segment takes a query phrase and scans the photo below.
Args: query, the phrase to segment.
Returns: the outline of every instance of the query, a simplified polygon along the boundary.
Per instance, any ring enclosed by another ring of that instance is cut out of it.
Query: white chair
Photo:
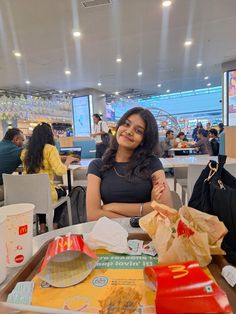
[[[35,214],[46,214],[46,218],[49,231],[53,229],[53,217],[55,208],[66,202],[67,202],[68,215],[69,219],[69,225],[72,225],[72,217],[70,199],[68,196],[62,197],[56,202],[52,204],[51,195],[51,189],[48,174],[35,174],[19,175],[17,176],[13,175],[3,174],[4,196],[4,204],[6,205],[18,203],[33,203],[35,206]]]
[[[179,168],[175,168],[174,171],[174,191],[178,190],[177,189],[177,184],[179,184],[181,188],[181,192],[182,196],[181,195],[182,203],[185,204],[186,195],[187,181],[187,175],[188,171],[187,167],[181,167]]]

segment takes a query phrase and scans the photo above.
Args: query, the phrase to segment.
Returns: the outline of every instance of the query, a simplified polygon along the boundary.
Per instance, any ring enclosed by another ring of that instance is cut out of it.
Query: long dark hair
[[[126,177],[130,180],[133,174],[140,177],[145,179],[150,177],[150,165],[153,160],[153,157],[157,149],[159,143],[158,132],[158,128],[157,123],[152,113],[148,110],[141,107],[135,107],[126,112],[119,120],[116,127],[116,132],[120,126],[124,125],[129,116],[134,114],[138,114],[143,120],[145,124],[144,138],[142,144],[137,147],[134,151],[127,168]],[[119,146],[115,136],[113,137],[110,146],[106,152],[103,157],[103,166],[101,170],[104,172],[114,167],[116,154]]]
[[[34,128],[34,129],[28,145],[26,154],[25,159],[26,172],[29,174],[37,173],[39,170],[43,165],[43,154],[44,146],[47,144],[55,145],[53,135],[53,133],[50,125],[46,123],[41,123]]]

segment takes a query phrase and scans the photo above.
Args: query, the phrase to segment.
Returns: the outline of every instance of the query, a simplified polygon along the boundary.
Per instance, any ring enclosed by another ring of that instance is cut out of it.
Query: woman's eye
[[[140,135],[143,135],[143,130],[139,129],[136,129],[136,133]]]
[[[124,124],[124,126],[129,126],[130,124],[127,120]]]

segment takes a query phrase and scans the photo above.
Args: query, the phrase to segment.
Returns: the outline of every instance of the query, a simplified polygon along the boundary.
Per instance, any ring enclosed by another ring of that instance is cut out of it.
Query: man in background
[[[25,139],[23,134],[21,130],[17,128],[12,128],[7,131],[3,139],[0,143],[0,200],[1,202],[4,198],[4,194],[3,185],[2,174],[5,173],[10,174],[14,172],[17,167],[21,164],[20,156],[23,144]]]
[[[172,147],[173,149],[175,145],[175,139],[173,130],[167,130],[166,135],[166,139],[161,142],[161,146],[162,152],[163,152],[162,157],[169,157],[169,151]]]

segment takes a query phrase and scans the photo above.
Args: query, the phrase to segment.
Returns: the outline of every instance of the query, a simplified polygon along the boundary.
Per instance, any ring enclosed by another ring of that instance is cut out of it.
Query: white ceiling
[[[227,61],[236,59],[236,41],[235,37],[236,23],[236,0],[173,0],[173,6],[163,9],[160,0],[113,0],[111,5],[106,5],[85,9],[79,0],[0,0],[0,88],[26,88],[25,80],[31,80],[31,88],[46,89],[54,89],[67,91],[91,87],[110,93],[134,88],[146,92],[163,93],[168,89],[174,92],[205,87],[206,83],[204,76],[208,75],[213,87],[221,84],[221,63]],[[83,35],[76,40],[72,35],[72,29],[79,29]],[[193,45],[186,49],[183,44],[187,38],[193,38]],[[14,57],[12,53],[16,48],[23,54],[19,60]],[[65,68],[70,68],[72,75],[68,78],[64,73]],[[122,57],[123,63],[117,64],[115,60],[118,56]],[[204,64],[198,70],[195,65],[200,61]],[[137,76],[138,70],[143,72],[142,78]],[[157,89],[157,83],[162,83],[162,88]],[[102,87],[97,87],[98,81],[102,82]]]

